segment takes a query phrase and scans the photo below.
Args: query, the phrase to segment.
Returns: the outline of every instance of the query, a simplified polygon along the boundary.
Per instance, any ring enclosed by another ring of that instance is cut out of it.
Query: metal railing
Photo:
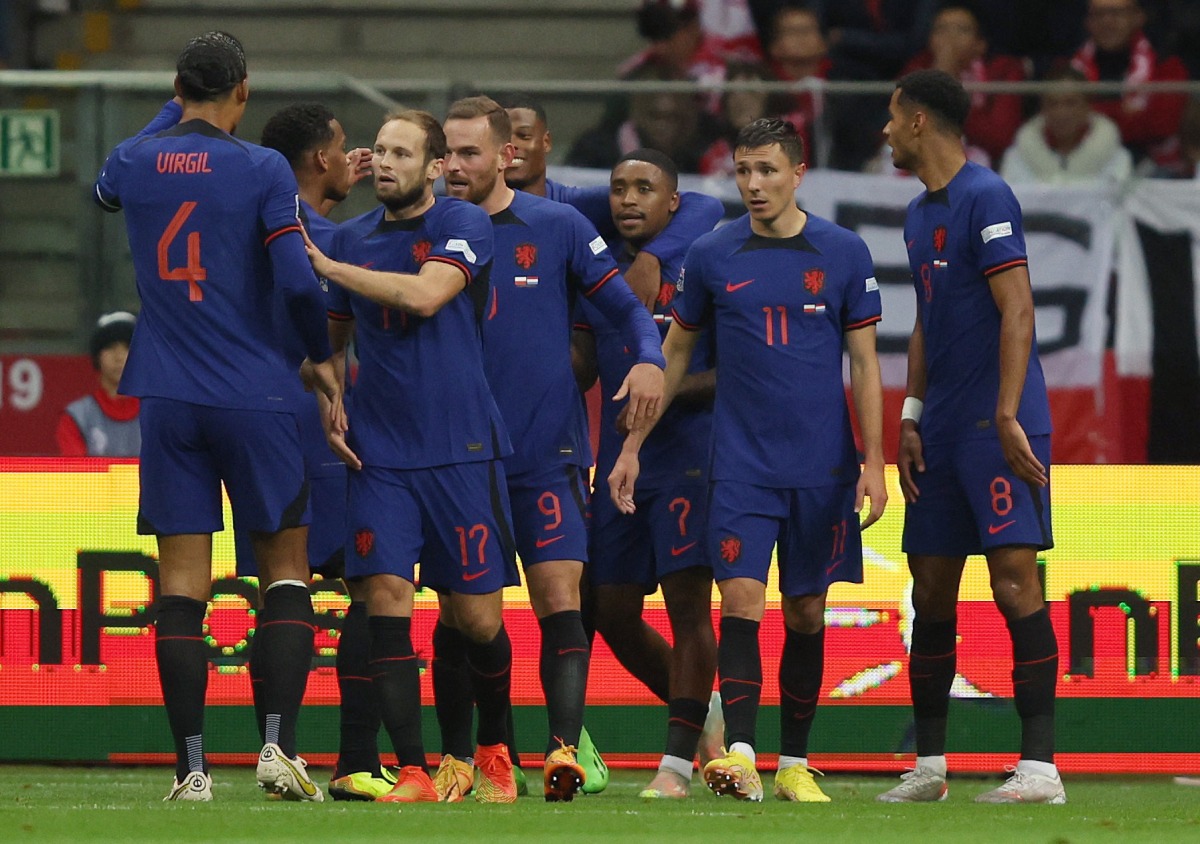
[[[0,70],[0,108],[52,107],[62,114],[65,166],[55,181],[61,186],[71,186],[69,217],[74,240],[74,261],[81,305],[79,324],[65,326],[60,346],[80,336],[102,310],[136,304],[122,218],[98,213],[89,205],[90,187],[106,155],[119,141],[137,131],[172,91],[173,76],[170,72]],[[484,91],[496,95],[521,91],[545,102],[556,140],[554,159],[560,162],[573,137],[597,119],[613,99],[653,93],[702,94],[749,91],[777,94],[811,93],[826,97],[882,97],[893,90],[894,82],[837,82],[813,79],[793,83],[752,81],[713,83],[599,80],[492,79],[362,79],[339,73],[311,72],[262,72],[250,74],[251,104],[241,134],[253,139],[268,115],[281,105],[299,99],[322,99],[331,105],[347,127],[351,145],[370,145],[381,113],[401,105],[420,107],[440,115],[457,96]],[[1072,88],[1099,96],[1132,91],[1200,95],[1200,82],[1145,83],[1131,87],[1116,83],[1009,82],[972,84],[968,90],[1029,96]],[[51,218],[38,204],[27,180],[19,191],[17,183],[0,179],[0,220]],[[818,123],[815,129],[814,162],[819,167],[829,160],[825,128]],[[346,203],[351,213],[370,203],[369,191]],[[0,251],[0,273],[6,256]],[[0,307],[5,296],[0,283]]]

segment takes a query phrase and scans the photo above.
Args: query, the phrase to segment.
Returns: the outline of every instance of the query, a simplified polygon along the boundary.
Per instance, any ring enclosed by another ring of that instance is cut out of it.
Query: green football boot
[[[579,765],[584,769],[585,779],[581,789],[584,794],[597,794],[605,790],[609,782],[610,777],[608,767],[600,755],[585,727],[581,732],[577,758]]]

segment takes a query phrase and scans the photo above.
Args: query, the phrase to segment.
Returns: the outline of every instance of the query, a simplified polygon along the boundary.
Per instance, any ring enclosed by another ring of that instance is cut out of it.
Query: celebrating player
[[[571,368],[571,311],[579,295],[617,326],[635,361],[617,392],[629,397],[631,422],[636,427],[654,417],[661,394],[663,361],[654,321],[625,284],[602,239],[581,214],[566,205],[511,189],[502,177],[512,158],[511,129],[507,112],[489,97],[471,97],[452,104],[445,122],[448,147],[445,175],[447,193],[477,204],[491,215],[495,244],[492,293],[483,326],[488,378],[515,449],[504,461],[519,554],[542,635],[540,667],[550,724],[544,777],[545,799],[570,801],[587,777],[575,754],[581,735],[590,649],[581,615],[580,581],[587,554],[586,471],[591,462],[585,411]],[[444,604],[436,642],[435,674],[456,662],[458,618]],[[438,706],[448,753],[461,760],[453,750],[463,742],[454,736],[469,726],[469,708]],[[454,794],[453,760],[444,760],[446,794]]]
[[[374,146],[375,186],[381,207],[345,223],[334,235],[330,259],[309,243],[314,269],[337,286],[329,312],[335,350],[343,350],[352,318],[360,360],[349,438],[331,429],[329,443],[355,470],[349,477],[347,577],[366,579],[371,672],[384,723],[402,769],[396,785],[381,802],[435,801],[439,798],[427,770],[422,738],[419,672],[411,637],[415,568],[420,560],[422,585],[439,591],[465,640],[463,651],[480,714],[474,760],[482,779],[475,798],[482,802],[513,802],[517,795],[506,745],[512,654],[502,617],[502,587],[518,583],[502,459],[512,450],[484,375],[479,322],[489,295],[488,273],[492,260],[492,228],[484,211],[454,198],[434,198],[433,185],[442,172],[447,143],[441,125],[425,111],[403,111],[387,116]]]
[[[761,118],[740,131],[734,151],[736,182],[749,214],[697,240],[686,257],[664,351],[667,361],[665,401],[677,397],[697,344],[699,328],[712,324],[720,357],[714,410],[710,497],[706,545],[722,598],[718,666],[728,752],[704,766],[704,780],[715,792],[758,802],[764,794],[755,763],[755,727],[762,682],[759,629],[764,613],[767,575],[776,543],[786,638],[780,667],[781,753],[774,794],[780,799],[802,802],[828,802],[813,779],[806,748],[822,680],[825,595],[832,582],[862,582],[859,512],[867,496],[872,502],[864,527],[878,520],[886,504],[881,437],[882,388],[875,346],[875,324],[880,318],[880,299],[870,254],[859,236],[800,209],[793,196],[805,173],[803,144],[790,122]],[[637,452],[645,432],[632,431],[609,479],[612,498],[621,512],[636,513]],[[865,464],[860,474],[842,379],[842,343],[849,347],[851,385],[863,440]]]
[[[547,157],[553,146],[545,109],[535,100],[525,95],[515,94],[502,99],[513,126],[512,142],[515,149],[512,163],[505,172],[505,180],[512,188],[569,204],[584,214],[606,240],[615,241],[622,235],[614,225],[609,206],[608,187],[604,185],[586,188],[565,185],[547,178]],[[629,286],[651,311],[659,292],[664,267],[679,264],[698,233],[710,231],[723,214],[721,201],[704,194],[684,191],[680,195],[679,208],[665,228],[640,249],[623,274]]]
[[[901,78],[893,95],[885,129],[895,166],[915,172],[928,189],[909,204],[904,236],[916,290],[917,316],[909,346],[907,392],[902,415],[898,469],[907,506],[903,544],[913,578],[914,619],[909,674],[916,725],[917,763],[899,785],[878,797],[887,803],[943,800],[947,792],[945,747],[949,692],[955,673],[957,595],[966,557],[980,552],[986,556],[994,598],[1007,623],[1013,649],[1013,693],[1022,724],[1021,759],[1007,783],[976,798],[986,803],[1067,802],[1054,761],[1054,715],[1058,649],[1037,572],[1037,552],[1052,547],[1049,482],[1051,420],[1045,383],[1036,348],[1033,304],[1020,207],[1009,187],[989,169],[967,162],[960,138],[971,100],[957,80],[938,71],[918,71]]]
[[[700,340],[675,402],[643,447],[642,456],[647,469],[639,479],[636,514],[620,515],[606,493],[607,478],[623,445],[616,423],[625,403],[611,399],[629,368],[631,358],[620,332],[585,302],[577,319],[573,348],[586,371],[598,372],[604,398],[601,410],[600,445],[595,476],[605,488],[591,500],[590,562],[585,572],[591,585],[597,627],[619,661],[669,705],[666,750],[654,779],[640,796],[650,798],[680,798],[688,796],[693,763],[708,717],[717,648],[711,618],[712,573],[703,541],[707,506],[708,454],[715,383],[714,350],[707,334]],[[627,267],[646,243],[664,229],[679,205],[675,162],[659,151],[641,148],[626,154],[615,166],[610,177],[610,212],[622,236],[617,254],[618,265]],[[644,597],[661,585],[675,646],[642,619]],[[665,336],[679,273],[678,263],[665,265],[653,316]],[[716,748],[700,747],[702,764],[717,756]]]
[[[324,216],[348,195],[351,185],[370,172],[370,149],[345,150],[346,134],[330,109],[314,102],[287,106],[268,119],[262,134],[262,146],[278,150],[289,161],[299,186],[300,218],[310,239],[321,249],[329,249],[336,225]],[[334,799],[372,800],[390,791],[396,780],[380,766],[377,739],[380,722],[369,679],[368,658],[369,639],[365,587],[361,582],[348,580],[344,582],[351,601],[338,638],[336,669],[340,696],[339,754],[328,792]],[[300,394],[297,409],[312,504],[312,519],[307,540],[311,571],[325,578],[343,578],[346,531],[346,466],[327,446],[316,400]],[[257,569],[248,535],[235,530],[238,576],[254,575]],[[256,650],[251,651],[250,667],[252,680],[261,676],[262,667]],[[345,374],[344,353],[334,357],[339,374]],[[271,621],[261,611],[256,620],[259,628]]]
[[[297,377],[273,319],[273,287],[278,286],[293,330],[308,357],[306,368],[329,402],[326,422],[335,432],[344,428],[340,384],[330,355],[321,290],[305,258],[297,217],[297,182],[283,156],[233,137],[247,102],[246,63],[240,42],[224,32],[209,32],[190,41],[177,60],[176,97],[138,136],[122,143],[109,157],[96,183],[95,199],[107,211],[124,210],[142,308],[120,389],[141,398],[142,441],[138,532],[158,537],[162,592],[157,604],[156,659],[177,755],[175,783],[166,800],[208,800],[213,798],[201,740],[208,664],[203,622],[211,589],[212,532],[222,530],[221,482],[228,492],[237,525],[251,533],[264,591],[263,614],[274,623],[261,624],[254,648],[260,657],[265,739],[256,770],[259,784],[292,799],[318,801],[324,798],[295,752],[296,719],[308,676],[313,642],[313,611],[307,585],[306,533],[308,497],[298,424],[287,401]]]

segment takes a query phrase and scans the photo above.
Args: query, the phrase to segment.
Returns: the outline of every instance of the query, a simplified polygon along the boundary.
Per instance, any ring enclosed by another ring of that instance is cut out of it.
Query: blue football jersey
[[[491,272],[492,294],[486,310],[483,334],[487,377],[515,449],[504,465],[508,476],[557,464],[587,467],[592,463],[585,408],[571,369],[570,340],[575,302],[581,296],[618,326],[636,361],[663,365],[660,336],[651,317],[625,283],[603,239],[580,213],[564,204],[518,191],[509,207],[491,217],[495,242],[495,257]]]
[[[638,481],[638,489],[652,489],[683,484],[706,483],[712,422],[712,407],[687,407],[676,401],[668,408],[643,445],[640,452],[641,470]],[[628,400],[616,401],[612,399],[635,361],[620,332],[588,302],[582,302],[575,325],[594,334],[601,395],[599,446],[595,476],[599,485],[603,487],[623,446],[624,438],[616,429],[616,419]],[[652,315],[664,339],[672,319],[671,313],[681,261],[662,265],[662,284]],[[698,340],[688,369],[689,373],[706,371],[715,367],[715,355],[710,332],[706,329]],[[631,260],[625,250],[618,250],[618,264],[623,270]]]
[[[641,249],[657,257],[663,264],[680,262],[697,235],[710,231],[722,218],[724,211],[722,203],[715,198],[702,193],[683,191],[680,195],[680,204],[670,223]],[[608,242],[617,242],[620,236],[612,217],[609,199],[609,187],[605,185],[586,187],[570,186],[546,179],[546,198],[569,204],[584,215]]]
[[[927,443],[992,435],[999,388],[1000,315],[987,280],[1000,271],[1027,264],[1021,209],[1009,186],[990,169],[968,162],[942,191],[925,192],[910,203],[904,232],[924,336],[927,385],[921,422],[922,437]],[[1046,386],[1034,337],[1017,417],[1028,436],[1052,432]]]
[[[105,210],[124,212],[142,308],[120,386],[123,394],[169,398],[209,406],[242,409],[287,410],[298,379],[284,352],[284,340],[273,317],[273,296],[278,286],[287,300],[292,326],[303,339],[305,352],[318,361],[329,357],[321,291],[305,256],[299,232],[297,185],[287,161],[277,152],[237,139],[201,119],[178,123],[179,107],[169,103],[142,133],[120,144],[109,156],[95,186],[95,199]]]
[[[855,479],[859,472],[843,381],[843,345],[845,332],[877,322],[882,311],[870,253],[860,236],[810,213],[802,233],[790,238],[769,238],[752,233],[748,214],[698,240],[688,252],[680,278],[681,295],[676,298],[672,316],[683,328],[695,330],[712,324],[719,359],[713,426],[711,479],[739,481],[765,487],[792,488],[823,486]]]
[[[417,274],[426,261],[443,261],[459,268],[467,275],[465,289],[431,317],[425,318],[383,306],[331,284],[329,318],[354,320],[359,365],[349,423],[348,443],[367,466],[401,469],[424,468],[502,458],[511,452],[508,437],[484,375],[479,321],[489,298],[489,274],[493,253],[492,225],[485,211],[467,202],[439,196],[433,206],[418,218],[395,221],[385,220],[382,206],[340,225],[335,233],[330,255],[337,260],[380,271]]]

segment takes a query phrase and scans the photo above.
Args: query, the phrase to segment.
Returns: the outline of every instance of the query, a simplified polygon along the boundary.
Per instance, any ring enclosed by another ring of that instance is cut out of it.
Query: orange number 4
[[[207,279],[207,271],[200,263],[201,234],[197,231],[187,234],[187,263],[184,267],[169,268],[168,249],[197,205],[196,201],[185,201],[180,206],[159,240],[157,247],[158,267],[160,278],[167,281],[186,281],[188,285],[188,296],[190,302],[199,302],[203,300],[203,291],[198,283]]]

